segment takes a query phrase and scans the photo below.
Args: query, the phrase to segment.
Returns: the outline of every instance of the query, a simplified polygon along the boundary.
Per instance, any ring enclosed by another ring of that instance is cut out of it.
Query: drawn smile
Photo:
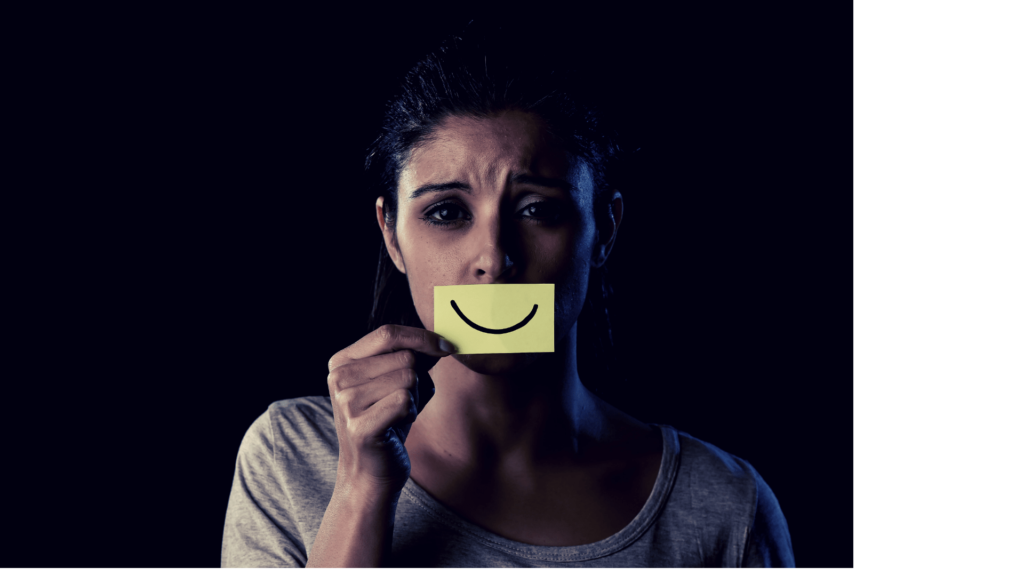
[[[451,300],[451,304],[456,313],[467,325],[479,331],[490,334],[505,334],[519,329],[529,323],[536,313],[538,308],[537,304],[534,305],[532,311],[520,322],[510,327],[501,329],[493,329],[482,327],[468,319],[462,312],[457,305],[455,300]]]

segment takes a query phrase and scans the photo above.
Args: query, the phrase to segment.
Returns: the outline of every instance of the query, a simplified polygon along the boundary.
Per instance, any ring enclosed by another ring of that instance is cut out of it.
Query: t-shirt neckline
[[[609,537],[594,543],[575,546],[544,546],[527,544],[502,537],[462,518],[435,499],[410,477],[402,491],[408,499],[420,506],[435,519],[461,534],[474,538],[487,546],[513,556],[530,560],[561,562],[574,562],[591,560],[612,554],[625,548],[637,540],[654,522],[664,507],[674,485],[678,469],[680,449],[678,436],[672,426],[658,425],[662,433],[662,456],[659,471],[652,491],[638,515],[622,529]]]

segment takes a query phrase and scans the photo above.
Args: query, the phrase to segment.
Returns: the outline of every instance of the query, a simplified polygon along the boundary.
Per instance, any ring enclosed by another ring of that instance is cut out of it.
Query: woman
[[[596,363],[605,361],[610,348],[603,273],[623,217],[624,197],[613,185],[617,149],[587,106],[554,85],[568,83],[560,76],[537,77],[502,59],[501,40],[491,36],[492,48],[453,41],[415,66],[387,112],[384,129],[368,155],[368,167],[381,175],[375,214],[384,239],[371,332],[329,359],[329,395],[276,402],[252,425],[241,445],[229,504],[222,557],[223,566],[793,566],[787,525],[773,494],[749,463],[673,429],[642,423],[597,398],[578,374],[577,343],[587,331]],[[462,355],[433,330],[433,286],[494,283],[555,284],[555,353]]]

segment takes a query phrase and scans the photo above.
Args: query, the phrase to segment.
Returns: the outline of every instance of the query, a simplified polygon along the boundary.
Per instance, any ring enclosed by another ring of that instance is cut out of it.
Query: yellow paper
[[[549,352],[554,352],[554,284],[475,284],[475,285],[434,286],[434,331],[455,344],[459,354]]]

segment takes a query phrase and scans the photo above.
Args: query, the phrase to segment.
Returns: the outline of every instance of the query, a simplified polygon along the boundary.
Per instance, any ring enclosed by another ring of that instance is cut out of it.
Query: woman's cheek
[[[409,279],[414,297],[414,303],[419,317],[425,328],[433,332],[433,294],[435,286],[443,286],[463,283],[458,277],[452,265],[458,260],[458,256],[447,249],[424,242],[416,245],[415,261],[417,265],[414,273]]]

